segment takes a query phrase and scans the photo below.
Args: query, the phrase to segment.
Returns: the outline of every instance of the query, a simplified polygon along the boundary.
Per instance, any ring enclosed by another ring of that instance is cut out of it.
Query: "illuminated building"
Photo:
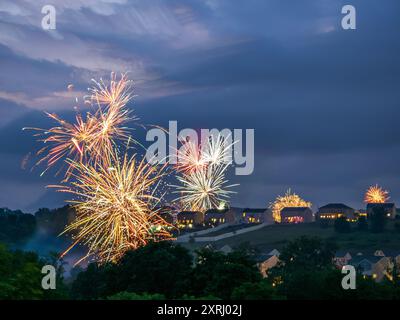
[[[352,255],[347,251],[337,251],[335,254],[334,259],[333,259],[336,266],[341,269],[344,265],[348,265],[349,261],[352,259]]]
[[[318,218],[322,220],[334,220],[340,217],[346,217],[347,220],[351,221],[355,221],[355,210],[352,208],[344,204],[340,203],[332,203],[326,205],[319,208],[317,215]]]
[[[262,223],[271,222],[273,221],[272,217],[272,213],[270,209],[264,208],[256,208],[258,209],[252,208],[245,208],[242,212],[242,222],[252,224]]]
[[[310,208],[308,207],[286,207],[281,210],[281,223],[292,223],[290,224],[305,223],[312,222],[313,220],[313,214]]]
[[[358,218],[359,217],[363,217],[367,218],[367,211],[362,209],[358,210],[355,212],[355,214]]]
[[[177,210],[174,207],[170,206],[165,206],[157,208],[156,209],[160,217],[170,224],[174,224],[176,221]]]
[[[221,209],[223,210],[215,209],[211,209],[206,211],[204,217],[204,221],[205,225],[212,226],[214,226],[225,223],[233,223],[235,220],[235,216],[233,210],[227,209]]]
[[[202,212],[196,211],[182,211],[177,214],[177,219],[176,223],[178,227],[179,228],[183,229],[188,228],[190,229],[203,224],[204,220],[204,215]]]
[[[391,269],[393,265],[391,261],[390,257],[371,255],[358,255],[349,260],[349,264],[354,266],[358,270],[360,271],[365,279],[369,277],[373,279],[378,282],[382,281],[385,277],[387,273],[387,270]]]
[[[276,253],[271,252],[266,254],[261,254],[256,257],[257,265],[261,274],[264,278],[268,276],[268,270],[272,269],[272,268],[276,267],[279,262],[279,255],[280,255],[279,251],[275,250],[272,250],[278,252]]]
[[[368,216],[372,215],[373,214],[375,209],[383,209],[385,213],[386,217],[393,219],[396,217],[397,211],[396,207],[394,203],[368,203],[367,206],[367,212]]]

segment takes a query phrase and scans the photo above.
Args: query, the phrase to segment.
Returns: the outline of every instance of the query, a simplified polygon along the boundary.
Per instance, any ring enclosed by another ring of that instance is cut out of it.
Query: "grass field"
[[[211,243],[217,247],[220,247],[227,244],[232,247],[236,247],[242,243],[247,243],[258,248],[262,251],[273,248],[280,249],[288,242],[304,235],[309,236],[314,236],[335,241],[339,248],[345,250],[354,250],[371,251],[377,249],[381,249],[400,250],[400,233],[394,229],[394,220],[387,223],[386,232],[375,234],[368,231],[362,232],[356,230],[346,234],[339,234],[335,232],[333,227],[325,228],[321,228],[318,223],[303,224],[297,225],[271,225],[258,230]],[[182,245],[192,250],[208,244],[206,243],[195,243],[186,243]]]

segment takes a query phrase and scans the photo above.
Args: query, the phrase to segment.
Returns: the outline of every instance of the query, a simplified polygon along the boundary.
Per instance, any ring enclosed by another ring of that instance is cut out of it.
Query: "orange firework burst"
[[[37,164],[45,162],[47,166],[46,170],[54,165],[60,160],[69,159],[75,161],[89,161],[96,162],[100,160],[105,152],[114,147],[116,140],[127,140],[129,137],[129,128],[125,127],[125,123],[134,119],[125,107],[132,97],[130,82],[124,73],[118,81],[113,73],[109,87],[102,81],[92,88],[91,105],[97,104],[97,111],[93,114],[88,112],[85,118],[78,114],[75,119],[75,123],[70,123],[62,119],[55,114],[46,113],[49,117],[57,122],[58,126],[49,129],[31,128],[26,128],[41,132],[34,136],[45,136],[41,141],[47,145],[39,151],[37,155],[46,154]],[[66,179],[70,176],[72,167],[70,165],[66,171]]]
[[[386,203],[389,199],[389,192],[383,189],[377,185],[369,187],[365,194],[364,201],[364,202],[369,203]]]
[[[294,193],[291,193],[291,190],[289,189],[284,196],[278,196],[274,202],[270,204],[269,208],[270,207],[272,211],[274,220],[277,222],[281,222],[281,210],[286,207],[311,207],[313,203],[303,200],[301,197]]]
[[[70,201],[76,210],[77,215],[76,220],[66,227],[63,233],[74,232],[74,244],[62,254],[66,255],[78,242],[88,247],[88,254],[77,262],[78,263],[90,257],[95,257],[97,261],[101,263],[118,261],[125,252],[145,245],[151,240],[157,241],[171,239],[170,226],[166,221],[159,216],[158,211],[154,209],[158,204],[160,199],[156,194],[161,178],[164,174],[165,166],[158,168],[145,163],[145,160],[137,161],[134,156],[130,157],[126,154],[120,159],[117,151],[112,151],[104,155],[103,161],[95,166],[78,162],[70,161],[70,165],[74,167],[72,176],[74,180],[69,186],[55,186],[59,191],[73,194],[77,199]]]

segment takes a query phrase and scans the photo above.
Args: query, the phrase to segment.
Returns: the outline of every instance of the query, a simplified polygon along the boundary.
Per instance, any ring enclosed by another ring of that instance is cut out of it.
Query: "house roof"
[[[307,207],[286,207],[281,210],[281,213],[286,212],[290,213],[291,212],[306,211],[306,210],[311,208]]]
[[[343,209],[347,209],[354,210],[354,209],[342,203],[331,203],[326,205],[325,205],[319,208],[320,209],[339,209],[337,208]]]
[[[391,209],[396,206],[395,205],[394,203],[368,203],[367,205],[367,209],[372,208],[378,208]]]
[[[269,259],[275,255],[265,254],[260,254],[255,257],[256,262],[260,263],[261,262],[267,261]]]
[[[371,263],[374,264],[381,260],[381,259],[385,257],[370,255],[359,255],[361,256],[356,256],[352,257],[352,258],[349,263],[352,265],[356,265],[360,264],[363,260],[366,260]]]
[[[178,218],[184,216],[194,216],[200,214],[201,214],[201,212],[193,211],[182,211],[178,213]]]
[[[337,252],[336,250],[335,256],[336,258],[343,257],[347,254],[351,254],[350,255],[352,254],[347,250],[338,250]]]
[[[223,214],[227,212],[228,211],[230,210],[228,209],[221,209],[223,210],[217,209],[210,209],[206,211],[205,214],[205,215],[210,214]]]
[[[223,246],[218,250],[221,252],[225,253],[229,253],[233,251],[233,250],[229,245],[225,245]]]
[[[243,212],[260,213],[262,213],[266,211],[268,209],[262,208],[247,208],[243,209]]]

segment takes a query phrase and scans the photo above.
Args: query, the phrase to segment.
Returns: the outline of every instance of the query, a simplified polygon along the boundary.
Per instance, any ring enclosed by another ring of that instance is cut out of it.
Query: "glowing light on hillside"
[[[273,219],[277,222],[281,222],[281,210],[286,207],[311,207],[312,203],[304,200],[298,195],[294,193],[292,193],[290,189],[289,189],[284,196],[278,196],[274,202],[270,204],[269,208],[270,207],[272,211],[273,215]]]

